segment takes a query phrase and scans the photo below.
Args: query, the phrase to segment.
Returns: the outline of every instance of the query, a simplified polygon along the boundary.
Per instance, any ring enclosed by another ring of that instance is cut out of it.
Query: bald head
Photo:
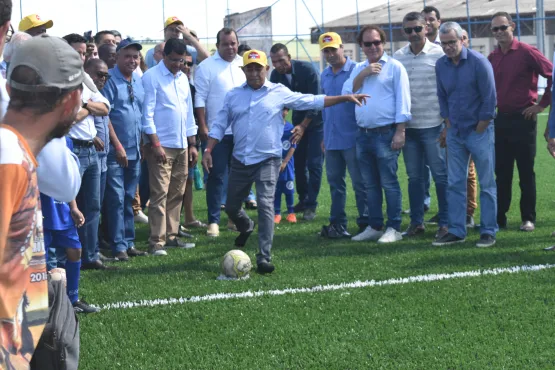
[[[98,54],[100,59],[104,61],[107,65],[109,69],[111,69],[115,66],[116,62],[116,46],[111,44],[104,44],[98,47]]]
[[[98,89],[98,90],[102,90],[109,77],[107,64],[101,59],[89,59],[85,65],[85,70],[89,75],[92,79]]]
[[[165,42],[164,42],[157,44],[154,49],[153,57],[156,62],[158,63],[162,60],[164,56],[164,52]]]

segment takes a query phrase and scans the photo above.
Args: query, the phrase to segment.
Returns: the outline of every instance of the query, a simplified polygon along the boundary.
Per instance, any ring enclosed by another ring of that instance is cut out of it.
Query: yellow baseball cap
[[[33,14],[25,17],[20,21],[19,26],[19,31],[27,31],[30,29],[41,26],[45,26],[46,29],[53,27],[53,22],[54,21],[50,20],[43,21],[38,14]]]
[[[319,42],[320,50],[324,50],[323,49],[328,47],[339,48],[342,43],[341,37],[336,33],[334,32],[329,32],[322,34],[319,38]]]
[[[176,16],[169,16],[165,22],[164,27],[165,28],[167,28],[169,25],[177,23],[183,25],[184,25],[182,21]]]
[[[248,64],[255,63],[259,64],[265,67],[268,65],[267,61],[267,57],[265,53],[261,51],[252,49],[244,53],[243,58],[243,66],[247,66]]]

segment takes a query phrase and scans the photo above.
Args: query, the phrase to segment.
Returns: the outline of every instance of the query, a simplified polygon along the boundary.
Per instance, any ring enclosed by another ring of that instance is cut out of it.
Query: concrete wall
[[[238,33],[240,43],[249,45],[251,48],[263,51],[268,54],[272,45],[272,12],[271,8],[258,17],[258,15],[268,8],[264,8],[255,9],[242,13],[230,14],[228,23],[228,17],[224,18],[223,25],[238,30],[244,26]],[[247,22],[251,22],[247,26]]]

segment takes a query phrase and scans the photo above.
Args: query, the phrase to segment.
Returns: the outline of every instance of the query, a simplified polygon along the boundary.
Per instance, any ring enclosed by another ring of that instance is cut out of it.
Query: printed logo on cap
[[[260,55],[256,52],[252,52],[248,55],[248,59],[260,59]]]
[[[179,20],[178,17],[172,17],[172,20],[175,21]]]
[[[323,43],[329,43],[333,41],[334,41],[332,37],[333,36],[327,35],[323,38],[322,42],[323,40]]]
[[[41,19],[39,15],[36,15],[36,19],[38,20],[42,20]]]

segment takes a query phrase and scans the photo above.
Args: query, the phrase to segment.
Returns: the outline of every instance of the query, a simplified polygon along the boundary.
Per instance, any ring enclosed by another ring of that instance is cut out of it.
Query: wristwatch
[[[83,109],[87,109],[88,105],[88,102],[83,102],[82,107]]]

